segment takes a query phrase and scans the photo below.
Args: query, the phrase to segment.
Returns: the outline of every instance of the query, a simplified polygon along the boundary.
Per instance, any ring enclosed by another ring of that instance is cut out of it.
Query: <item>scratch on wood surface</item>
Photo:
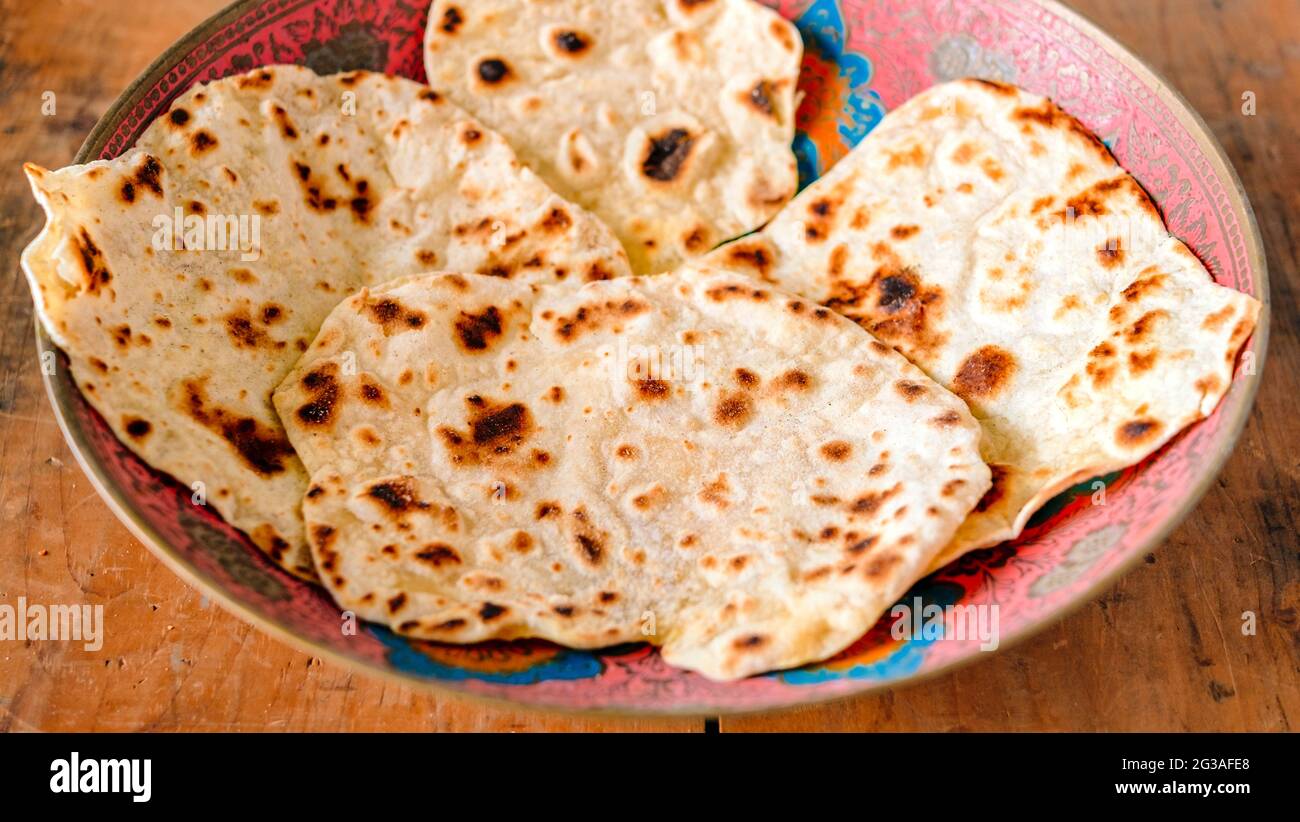
[[[1239,692],[1232,662],[1232,655],[1227,643],[1223,629],[1214,604],[1210,600],[1206,592],[1200,573],[1199,564],[1193,559],[1192,568],[1196,578],[1196,587],[1206,608],[1213,620],[1220,640],[1225,662],[1228,668],[1232,692],[1224,696],[1234,696]]]

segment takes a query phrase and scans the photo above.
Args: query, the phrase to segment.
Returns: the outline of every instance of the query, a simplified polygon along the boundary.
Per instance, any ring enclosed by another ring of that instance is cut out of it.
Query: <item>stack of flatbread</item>
[[[341,607],[415,637],[463,642],[534,635],[585,648],[646,639],[663,645],[666,660],[726,679],[825,657],[855,640],[906,589],[989,486],[989,471],[978,456],[979,429],[962,403],[850,321],[826,309],[746,279],[689,267],[668,275],[605,281],[578,289],[447,274],[408,279],[356,294],[331,313],[315,342],[276,393],[276,408],[313,479],[303,507],[315,565]],[[420,328],[382,333],[372,315],[376,303],[427,318]]]
[[[967,402],[985,430],[982,451],[993,472],[994,486],[933,564],[937,568],[964,552],[1015,538],[1041,504],[1074,483],[1139,462],[1217,406],[1231,384],[1238,352],[1253,330],[1261,304],[1247,295],[1217,285],[1197,256],[1169,233],[1149,196],[1089,130],[1049,100],[1006,85],[969,79],[932,88],[893,112],[852,153],[806,190],[761,232],[713,252],[709,261],[815,300],[854,320]]]
[[[1196,257],[1168,233],[1147,195],[1086,129],[1047,100],[1010,87],[968,80],[935,88],[903,106],[822,179],[794,199],[793,114],[801,41],[789,23],[749,0],[509,3],[436,1],[426,41],[431,87],[362,72],[322,78],[294,66],[273,66],[189,90],[121,158],[53,171],[26,167],[48,224],[22,256],[39,314],[87,400],[140,458],[188,485],[286,570],[322,584],[342,607],[409,637],[456,643],[534,636],[585,649],[648,640],[673,664],[724,680],[824,659],[851,644],[919,577],[965,551],[1015,537],[1036,508],[1067,484],[1139,461],[1218,405],[1260,308],[1252,298],[1215,285]]]
[[[30,165],[25,168],[48,225],[22,255],[39,314],[54,341],[69,355],[76,383],[118,436],[150,464],[201,490],[212,506],[287,569],[313,578],[298,508],[308,477],[271,406],[270,393],[306,349],[329,311],[361,286],[442,267],[532,282],[601,279],[628,274],[627,259],[608,230],[588,213],[559,197],[520,162],[504,140],[436,92],[406,80],[359,72],[322,78],[304,67],[274,66],[190,89],[121,157],[52,172]],[[388,328],[412,324],[416,318],[384,315]]]

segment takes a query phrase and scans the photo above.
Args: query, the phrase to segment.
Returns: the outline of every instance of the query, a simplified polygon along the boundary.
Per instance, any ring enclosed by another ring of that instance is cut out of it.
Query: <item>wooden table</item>
[[[1271,265],[1275,316],[1270,357],[1259,401],[1234,457],[1210,494],[1165,546],[1101,598],[1028,642],[943,677],[892,692],[820,708],[717,721],[608,721],[508,711],[418,693],[308,656],[269,638],[219,609],[168,571],[119,524],[85,480],[62,440],[43,390],[32,336],[32,307],[16,259],[42,220],[17,167],[25,159],[53,167],[68,164],[86,133],[120,90],[170,43],[223,4],[220,0],[60,0],[0,0],[0,169],[0,259],[5,260],[0,326],[0,600],[104,604],[108,632],[102,650],[88,654],[77,644],[0,642],[0,730],[673,730],[677,731],[1078,729],[1083,730],[1287,730],[1300,725],[1300,540],[1296,539],[1300,445],[1296,286],[1300,229],[1289,217],[1300,212],[1300,105],[1300,4],[1294,0],[1075,0],[1074,5],[1163,72],[1208,120],[1243,177],[1261,224]],[[1246,90],[1257,93],[1258,115],[1243,117],[1239,101]],[[1240,627],[1245,610],[1258,614],[1258,634],[1243,637]],[[57,93],[57,115],[41,116],[42,91]]]

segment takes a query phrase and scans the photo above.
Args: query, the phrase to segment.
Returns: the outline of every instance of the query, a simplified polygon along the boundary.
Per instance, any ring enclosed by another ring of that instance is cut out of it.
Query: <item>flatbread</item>
[[[1237,353],[1252,332],[1261,305],[1249,296],[1217,285],[1197,257],[1169,233],[1148,195],[1084,126],[1046,99],[1007,85],[970,80],[933,87],[894,112],[847,157],[795,199],[763,232],[716,250],[708,260],[819,302],[858,322],[968,402],[985,429],[983,456],[993,469],[994,486],[936,563],[936,568],[962,553],[1016,537],[1039,506],[1073,483],[1136,463],[1160,448],[1186,426],[1212,412],[1231,384]]]
[[[774,12],[749,0],[553,0],[549,2],[437,0],[431,8],[426,38],[426,67],[430,83],[507,138],[523,160],[560,193],[599,215],[623,241],[637,274],[668,270],[766,222],[797,190],[797,165],[790,146],[794,137],[795,93],[803,46],[797,29]]]
[[[625,256],[614,237],[593,217],[561,199],[519,163],[503,140],[434,92],[413,82],[366,73],[319,77],[303,67],[277,66],[193,88],[144,132],[135,148],[114,160],[50,171],[29,164],[25,169],[48,222],[22,258],[41,321],[69,357],[76,384],[124,443],[151,465],[196,488],[217,511],[288,570],[313,576],[298,506],[308,480],[271,407],[270,394],[311,340],[328,311],[363,284],[444,266],[531,281],[592,279],[629,273]],[[187,237],[185,225],[167,235],[179,214],[210,223]]]
[[[978,456],[979,428],[962,403],[842,316],[734,275],[687,269],[674,274],[594,283],[577,290],[450,274],[401,281],[353,296],[330,314],[314,343],[276,393],[275,404],[313,479],[302,508],[323,583],[341,607],[411,637],[466,644],[495,638],[540,637],[582,649],[643,640],[662,645],[665,661],[722,680],[826,658],[861,636],[924,569],[989,486],[989,472]],[[384,324],[375,313],[378,305],[423,320],[418,327]]]

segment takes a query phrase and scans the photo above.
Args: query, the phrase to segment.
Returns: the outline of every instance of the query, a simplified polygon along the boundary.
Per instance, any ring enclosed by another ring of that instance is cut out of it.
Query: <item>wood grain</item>
[[[1207,119],[1245,180],[1266,239],[1273,280],[1274,332],[1260,399],[1237,453],[1209,496],[1163,548],[1103,597],[1034,639],[949,675],[879,696],[777,715],[721,719],[721,731],[789,730],[1178,729],[1289,729],[1300,724],[1300,550],[1296,520],[1300,428],[1291,409],[1297,393],[1296,278],[1300,240],[1289,216],[1300,211],[1300,113],[1291,94],[1300,83],[1300,5],[1292,0],[1143,0],[1079,0],[1073,4],[1162,71]],[[0,1],[0,169],[0,259],[6,260],[0,294],[0,600],[103,604],[107,628],[104,647],[95,654],[66,643],[0,643],[0,730],[704,730],[704,721],[599,720],[509,711],[425,695],[312,658],[269,638],[216,607],[176,578],[126,532],[91,489],[64,444],[41,386],[33,342],[31,305],[16,262],[21,248],[38,230],[41,216],[16,168],[22,160],[64,166],[115,95],[169,44],[223,4],[217,0],[175,0],[164,6],[139,0]],[[1239,109],[1243,91],[1256,92],[1259,115],[1245,118]],[[1258,614],[1258,635],[1241,635],[1242,612]],[[57,114],[41,116],[42,91],[57,94]]]

